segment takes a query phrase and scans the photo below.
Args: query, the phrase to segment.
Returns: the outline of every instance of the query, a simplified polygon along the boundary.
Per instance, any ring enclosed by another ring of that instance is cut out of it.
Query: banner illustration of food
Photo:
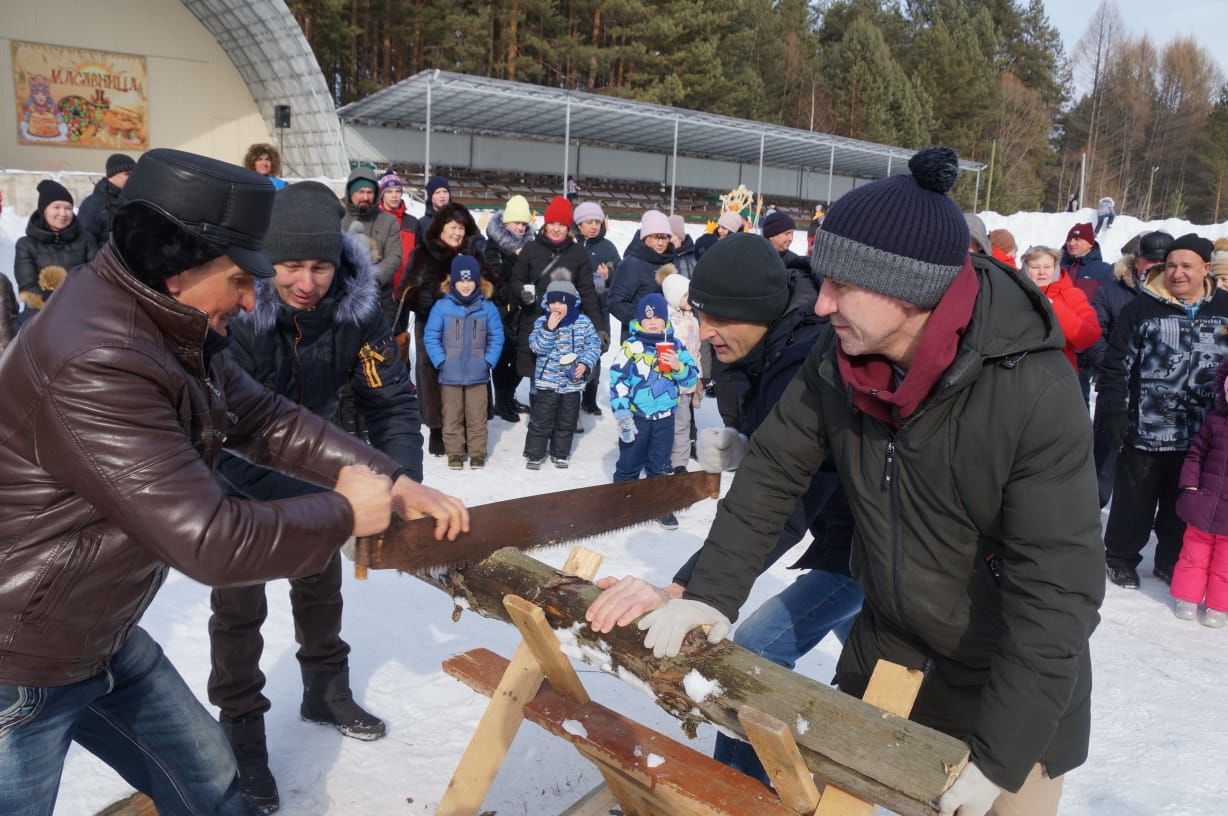
[[[12,41],[12,57],[19,144],[139,150],[148,148],[148,107],[146,62],[144,57],[36,43]]]

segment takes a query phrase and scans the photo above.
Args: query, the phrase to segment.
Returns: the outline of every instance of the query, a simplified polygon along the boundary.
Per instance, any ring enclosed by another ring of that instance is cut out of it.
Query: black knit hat
[[[449,180],[442,176],[433,176],[429,178],[425,188],[427,200],[430,199],[438,189],[446,189],[451,193]]]
[[[122,153],[116,153],[108,157],[105,167],[105,174],[108,179],[122,172],[131,172],[135,170],[136,164],[132,158]]]
[[[317,181],[303,181],[286,186],[275,194],[269,228],[264,241],[264,252],[273,264],[295,260],[319,260],[339,264],[342,245],[341,221],[344,211],[336,196],[329,187]]]
[[[853,190],[840,198],[829,209],[814,244],[812,260],[816,274],[883,294],[927,309],[936,306],[965,263],[970,241],[969,228],[958,206],[947,194],[958,176],[958,155],[948,147],[933,147],[916,153],[909,161],[910,174],[896,175]]]
[[[788,277],[780,256],[764,237],[748,233],[734,233],[723,238],[706,251],[693,270],[688,298],[693,308],[702,313],[733,320],[763,323],[772,323],[785,312],[789,298]]]
[[[52,179],[44,179],[37,184],[38,195],[37,210],[40,214],[53,202],[62,201],[66,202],[71,206],[74,202],[73,197],[65,187]]]
[[[1214,244],[1208,239],[1193,233],[1187,233],[1173,240],[1167,251],[1168,255],[1177,250],[1185,250],[1192,251],[1199,255],[1205,263],[1210,263],[1214,248]]]
[[[784,232],[796,230],[796,224],[793,218],[786,213],[782,211],[777,210],[765,218],[763,223],[761,232],[764,238],[771,238]]]

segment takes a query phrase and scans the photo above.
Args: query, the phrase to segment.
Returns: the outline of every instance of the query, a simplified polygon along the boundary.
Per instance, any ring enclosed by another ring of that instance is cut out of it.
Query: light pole
[[[1159,166],[1153,166],[1150,172],[1148,189],[1146,197],[1146,204],[1145,211],[1147,220],[1151,220],[1152,201],[1152,197],[1154,178],[1155,173],[1159,170]]]

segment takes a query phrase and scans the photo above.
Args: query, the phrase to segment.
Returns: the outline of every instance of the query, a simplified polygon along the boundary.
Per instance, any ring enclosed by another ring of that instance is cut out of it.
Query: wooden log
[[[609,672],[625,671],[647,684],[660,706],[682,721],[684,730],[693,737],[696,726],[706,720],[735,735],[746,738],[736,713],[747,704],[790,725],[807,765],[819,780],[905,816],[932,816],[933,804],[968,762],[968,748],[962,741],[899,717],[751,654],[729,641],[713,645],[697,633],[691,633],[677,659],[657,660],[642,646],[642,634],[632,625],[597,637],[584,622],[584,612],[599,593],[592,583],[556,573],[555,569],[510,547],[479,563],[434,577],[417,576],[444,589],[484,616],[510,621],[502,598],[515,594],[540,607],[554,630],[568,630],[577,645],[574,655]],[[709,680],[717,684],[694,700],[685,689],[703,688]]]

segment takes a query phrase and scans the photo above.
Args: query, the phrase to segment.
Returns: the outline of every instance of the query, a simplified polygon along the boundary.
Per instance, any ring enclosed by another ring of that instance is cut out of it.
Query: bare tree
[[[1096,153],[1103,107],[1106,96],[1105,78],[1113,51],[1125,33],[1125,26],[1115,0],[1101,0],[1087,28],[1077,43],[1074,61],[1077,73],[1082,81],[1090,85],[1091,107],[1086,152],[1086,176],[1090,178],[1096,167]]]

